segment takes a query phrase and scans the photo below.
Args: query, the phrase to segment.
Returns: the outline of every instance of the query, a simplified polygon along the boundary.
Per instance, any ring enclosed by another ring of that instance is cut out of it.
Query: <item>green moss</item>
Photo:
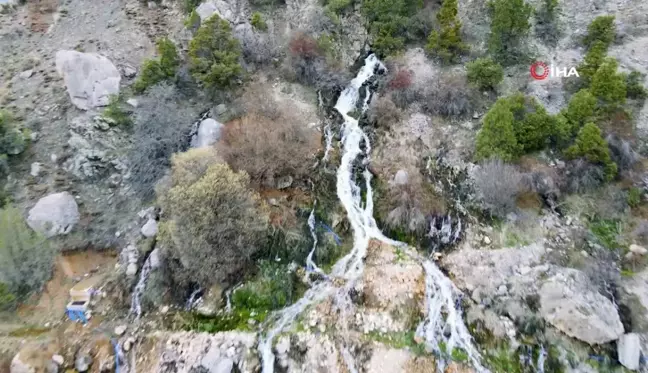
[[[265,31],[269,28],[268,27],[260,12],[256,12],[252,13],[251,20],[251,24],[254,28],[258,30]]]
[[[376,331],[372,331],[364,335],[365,339],[378,342],[397,349],[408,349],[416,355],[420,356],[429,354],[426,350],[425,345],[417,343],[415,339],[415,331],[381,333]]]

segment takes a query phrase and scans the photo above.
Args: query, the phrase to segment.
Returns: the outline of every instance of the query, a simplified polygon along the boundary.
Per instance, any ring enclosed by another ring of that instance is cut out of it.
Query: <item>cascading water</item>
[[[313,260],[313,256],[315,252],[318,242],[317,235],[315,229],[315,222],[314,207],[310,213],[308,220],[308,224],[311,235],[313,239],[313,244],[312,248],[307,257],[306,262],[306,266],[307,274],[314,272],[319,273],[323,273],[319,267],[315,263]]]
[[[342,128],[342,158],[337,173],[337,196],[346,211],[353,233],[353,246],[350,252],[333,265],[332,277],[347,279],[345,285],[339,288],[326,278],[315,283],[296,303],[274,315],[274,324],[259,343],[263,373],[272,373],[274,369],[273,338],[287,327],[310,305],[332,295],[341,318],[346,319],[351,312],[353,307],[349,294],[362,274],[364,267],[364,259],[370,240],[375,239],[394,246],[404,246],[404,244],[385,237],[379,229],[373,216],[373,197],[371,183],[371,173],[365,168],[362,174],[364,179],[366,195],[365,202],[362,201],[361,189],[354,181],[354,165],[363,154],[367,158],[371,151],[369,137],[361,130],[357,119],[348,114],[356,111],[360,97],[360,90],[364,85],[366,94],[361,109],[362,114],[367,109],[371,94],[369,87],[364,84],[377,72],[387,70],[378,58],[372,54],[367,57],[363,66],[349,85],[340,95],[335,107],[344,120]],[[466,352],[475,368],[482,372],[488,371],[481,365],[479,353],[472,344],[472,339],[462,319],[459,301],[459,292],[454,285],[430,260],[416,256],[426,271],[426,299],[428,312],[426,318],[418,328],[417,334],[423,337],[430,349],[441,353],[440,342],[445,343],[448,354],[455,348],[461,348]],[[342,355],[350,371],[356,372],[352,356],[343,343],[340,347]],[[308,223],[314,235],[314,216],[312,212]],[[310,254],[306,266],[314,265]],[[342,320],[338,325],[345,327],[347,323]],[[443,369],[443,361],[439,360],[439,369]],[[327,156],[329,147],[327,136]],[[366,160],[361,166],[366,166]]]
[[[131,303],[130,313],[135,315],[138,320],[142,313],[141,302],[141,298],[145,290],[147,281],[152,269],[151,256],[150,254],[145,261],[140,273],[140,276],[132,294]]]

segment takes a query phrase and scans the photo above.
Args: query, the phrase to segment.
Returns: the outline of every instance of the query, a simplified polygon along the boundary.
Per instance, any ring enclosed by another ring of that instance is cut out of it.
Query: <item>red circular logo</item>
[[[539,61],[538,61],[534,63],[533,63],[530,68],[530,73],[533,78],[537,80],[543,80],[548,77],[549,73],[549,68],[547,64],[543,62]]]

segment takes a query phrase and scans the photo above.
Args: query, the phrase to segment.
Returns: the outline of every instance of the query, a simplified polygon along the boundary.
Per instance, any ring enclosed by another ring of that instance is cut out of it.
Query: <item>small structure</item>
[[[70,296],[71,300],[66,307],[66,313],[69,319],[76,322],[79,321],[85,324],[88,318],[85,314],[88,310],[93,293],[96,285],[101,280],[102,276],[93,276],[79,282],[70,289]]]

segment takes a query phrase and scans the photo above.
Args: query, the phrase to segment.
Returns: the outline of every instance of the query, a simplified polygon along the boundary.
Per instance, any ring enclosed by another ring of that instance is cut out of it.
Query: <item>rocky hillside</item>
[[[648,346],[648,146],[648,3],[638,0],[435,0],[299,0],[139,0],[0,0],[0,233],[0,373],[103,372],[227,373],[234,372],[606,372],[645,371]]]

